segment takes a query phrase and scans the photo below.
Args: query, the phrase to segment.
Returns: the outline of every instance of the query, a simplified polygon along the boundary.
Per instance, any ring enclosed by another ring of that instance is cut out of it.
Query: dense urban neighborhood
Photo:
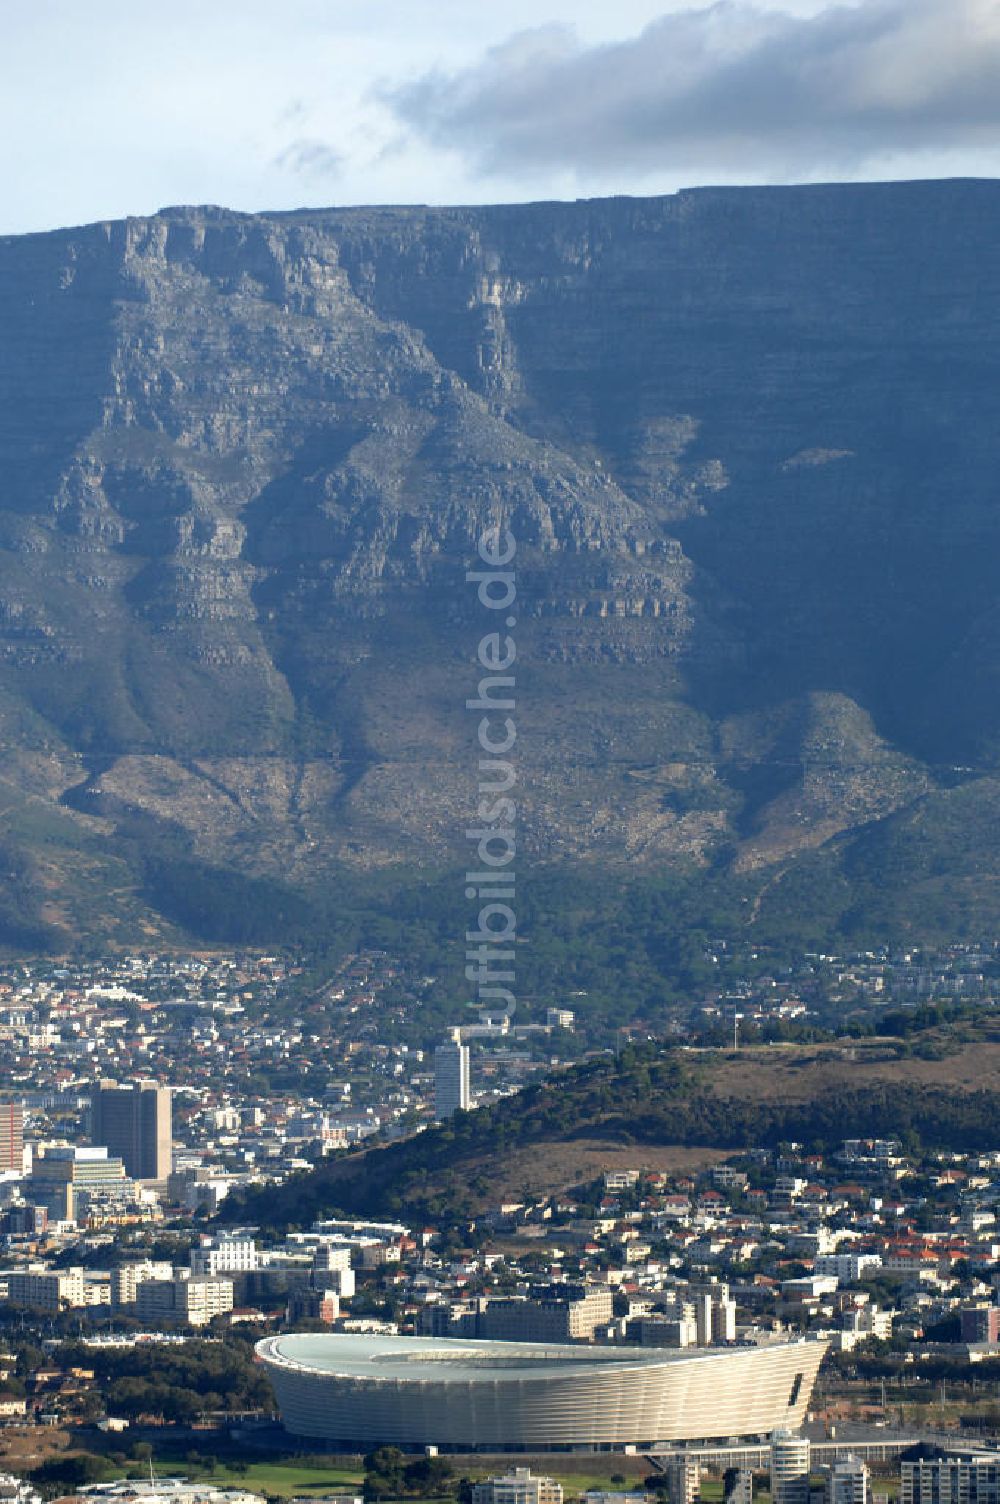
[[[1000,1423],[1000,1145],[955,1152],[892,1136],[755,1145],[737,1151],[608,1143],[558,1187],[491,1194],[485,1175],[475,1216],[416,1222],[403,1211],[244,1223],[225,1214],[249,1192],[288,1186],[315,1167],[409,1138],[603,1053],[589,1040],[584,997],[517,1028],[483,1010],[421,1045],[403,1024],[406,996],[419,999],[421,983],[383,953],[355,955],[317,983],[295,959],[262,955],[132,956],[96,964],[9,965],[0,977],[0,1049],[8,1087],[0,1112],[0,1358],[0,1454],[29,1457],[37,1486],[101,1486],[178,1436],[181,1456],[227,1453],[229,1472],[197,1486],[221,1494],[255,1447],[309,1448],[283,1431],[274,1391],[253,1346],[288,1330],[365,1338],[447,1339],[503,1353],[506,1344],[559,1344],[694,1356],[774,1350],[803,1339],[826,1353],[807,1413],[815,1466],[847,1488],[845,1468],[875,1469],[894,1490],[913,1446],[985,1447]],[[859,1040],[894,1016],[989,1017],[994,948],[959,947],[939,955],[809,957],[788,975],[729,976],[673,1020],[673,1051],[740,1059],[782,1050],[790,1029],[822,1030],[824,997],[850,989]],[[743,1476],[773,1472],[770,1435],[730,1436],[731,1457],[709,1430],[679,1471],[666,1453],[654,1483],[684,1503],[730,1464]],[[615,1471],[635,1483],[633,1446]]]

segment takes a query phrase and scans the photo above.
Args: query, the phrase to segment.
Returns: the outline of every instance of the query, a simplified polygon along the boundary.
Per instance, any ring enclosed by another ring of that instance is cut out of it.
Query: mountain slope
[[[693,1162],[699,1149],[706,1163],[718,1155],[789,1140],[830,1151],[846,1137],[877,1137],[891,1123],[893,1134],[907,1142],[957,1150],[976,1148],[1000,1131],[1000,1094],[994,1089],[1000,1053],[996,1029],[989,1024],[962,1044],[939,1031],[918,1032],[905,1048],[887,1040],[700,1053],[648,1045],[593,1059],[559,1073],[505,1101],[454,1118],[401,1142],[334,1158],[277,1186],[262,1187],[227,1199],[220,1221],[303,1227],[322,1216],[399,1214],[416,1223],[473,1216],[503,1200],[505,1189],[524,1199],[539,1198],[577,1182],[624,1158],[632,1166]]]
[[[0,243],[0,734],[10,874],[0,916],[12,944],[77,933],[103,940],[172,933],[171,918],[212,936],[220,925],[172,907],[161,877],[172,861],[279,882],[311,899],[354,874],[440,872],[461,865],[477,776],[470,694],[482,614],[464,577],[485,522],[502,518],[518,537],[518,763],[522,849],[535,864],[686,874],[730,872],[775,903],[798,864],[830,849],[849,902],[858,878],[843,848],[898,812],[948,809],[953,785],[990,808],[1000,740],[995,596],[1000,185],[952,183],[686,192],[669,198],[473,209],[366,209],[252,216],[195,208]],[[945,868],[967,858],[953,819],[930,815]],[[894,921],[922,923],[901,894]]]

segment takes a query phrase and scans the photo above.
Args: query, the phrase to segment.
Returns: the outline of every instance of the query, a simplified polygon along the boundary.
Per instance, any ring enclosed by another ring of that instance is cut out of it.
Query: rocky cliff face
[[[246,216],[205,208],[0,242],[0,720],[6,829],[14,854],[32,853],[44,916],[71,929],[157,922],[137,901],[126,828],[172,832],[200,860],[310,886],[345,866],[415,869],[460,862],[476,778],[474,724],[466,711],[480,624],[464,575],[485,520],[504,518],[518,538],[520,791],[522,841],[535,860],[772,868],[996,769],[1000,733],[996,399],[1000,324],[1000,185],[940,184],[688,192],[669,198],[460,210],[385,209]],[[96,916],[85,895],[95,883],[125,896]]]

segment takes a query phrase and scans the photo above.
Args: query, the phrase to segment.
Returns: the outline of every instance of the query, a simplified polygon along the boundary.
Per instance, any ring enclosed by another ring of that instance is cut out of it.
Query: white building
[[[1000,1504],[1000,1458],[996,1454],[959,1457],[946,1457],[902,1462],[900,1504]]]
[[[112,1483],[98,1484],[81,1490],[81,1496],[91,1501],[105,1501],[109,1504],[264,1504],[261,1496],[239,1489],[220,1489],[208,1482],[190,1483],[182,1479],[157,1477],[151,1480],[125,1479]]]
[[[883,1311],[877,1306],[867,1303],[841,1314],[841,1331],[836,1334],[835,1347],[842,1351],[851,1351],[861,1343],[872,1339],[889,1340],[892,1335],[894,1314],[891,1310]]]
[[[842,1284],[857,1282],[869,1270],[882,1268],[882,1259],[880,1255],[872,1253],[828,1252],[816,1255],[813,1267],[815,1274],[821,1276],[833,1276]]]
[[[461,1030],[454,1030],[452,1039],[438,1046],[435,1051],[435,1115],[440,1120],[447,1119],[459,1110],[468,1110],[471,1105],[470,1072],[470,1056],[469,1047],[461,1042]]]
[[[809,1504],[811,1452],[810,1443],[808,1439],[788,1431],[776,1430],[771,1439],[770,1480],[772,1504]]]
[[[511,1473],[501,1476],[493,1476],[472,1486],[472,1504],[563,1504],[563,1487],[552,1478],[532,1475],[529,1468],[515,1468]]]
[[[695,1504],[700,1492],[700,1468],[697,1462],[683,1458],[672,1458],[667,1466],[667,1497],[670,1504]]]
[[[354,1270],[351,1266],[350,1249],[325,1244],[317,1248],[314,1256],[312,1270],[312,1283],[315,1288],[328,1289],[341,1298],[348,1299],[355,1294],[356,1283]]]
[[[825,1471],[824,1482],[825,1504],[869,1504],[870,1495],[869,1482],[869,1470],[864,1461],[856,1457],[847,1457],[837,1460]]]
[[[148,1280],[138,1286],[136,1298],[136,1314],[139,1319],[155,1325],[164,1319],[182,1322],[192,1326],[205,1326],[214,1318],[232,1310],[234,1302],[234,1284],[230,1278],[191,1275],[186,1271],[181,1271],[168,1280]]]
[[[694,1330],[693,1342],[700,1346],[731,1343],[736,1341],[736,1303],[731,1298],[728,1284],[720,1282],[692,1288]],[[683,1314],[688,1314],[686,1305]]]
[[[345,1243],[336,1243],[328,1241],[317,1244],[313,1257],[313,1270],[332,1271],[346,1271],[352,1268],[352,1245]]]
[[[256,1271],[259,1266],[259,1254],[254,1238],[222,1235],[218,1237],[205,1236],[201,1240],[199,1246],[190,1250],[190,1267],[193,1275],[212,1277],[222,1274],[246,1273]]]
[[[41,1496],[20,1476],[9,1473],[0,1473],[0,1504],[41,1504]]]
[[[55,1314],[68,1307],[80,1307],[86,1304],[84,1269],[78,1267],[58,1271],[36,1270],[14,1271],[7,1276],[8,1304]]]
[[[113,1308],[135,1305],[138,1287],[148,1280],[164,1281],[173,1279],[173,1270],[169,1261],[154,1261],[149,1259],[120,1265],[111,1271],[111,1304]]]

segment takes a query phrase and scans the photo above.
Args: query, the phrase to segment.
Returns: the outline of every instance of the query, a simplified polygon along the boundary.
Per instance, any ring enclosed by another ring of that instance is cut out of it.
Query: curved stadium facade
[[[283,1425],[291,1434],[345,1444],[388,1443],[503,1450],[617,1446],[766,1435],[781,1427],[796,1429],[802,1423],[826,1343],[804,1340],[762,1347],[685,1351],[365,1335],[293,1334],[265,1339],[256,1348],[276,1391]]]

